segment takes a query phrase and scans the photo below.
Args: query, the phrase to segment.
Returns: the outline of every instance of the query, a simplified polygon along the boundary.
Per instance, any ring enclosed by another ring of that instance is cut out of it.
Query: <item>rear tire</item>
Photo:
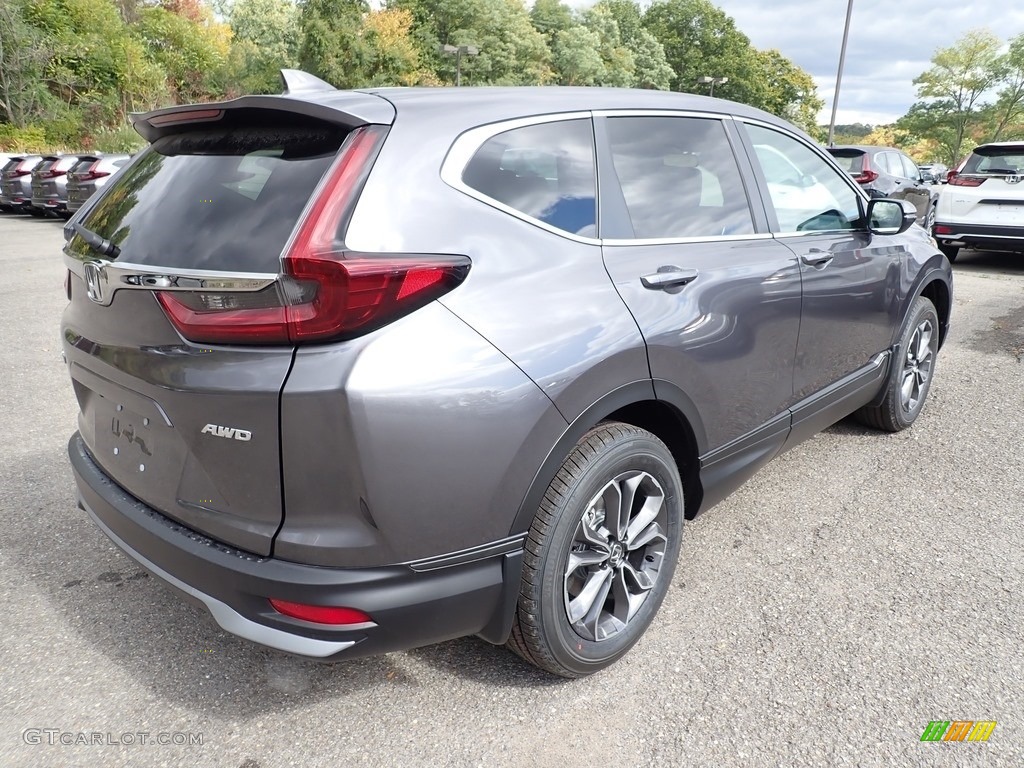
[[[508,647],[532,664],[552,674],[574,679],[598,672],[620,659],[640,638],[653,619],[669,587],[678,555],[683,514],[683,486],[673,458],[666,445],[651,433],[628,424],[607,421],[583,435],[547,489],[526,539],[520,595]]]
[[[885,387],[885,396],[880,405],[876,407],[865,406],[856,413],[857,418],[866,425],[889,432],[901,431],[912,424],[923,409],[934,373],[939,334],[939,323],[936,310],[929,299],[919,296],[915,301],[897,347]]]
[[[948,245],[944,244],[939,244],[938,247],[941,252],[946,256],[950,263],[954,263],[960,250],[959,246]]]

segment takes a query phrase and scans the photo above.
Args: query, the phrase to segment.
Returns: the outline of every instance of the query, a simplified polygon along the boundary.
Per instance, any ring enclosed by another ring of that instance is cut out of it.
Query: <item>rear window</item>
[[[859,174],[864,168],[864,162],[865,154],[861,152],[854,152],[829,149],[830,153],[841,168],[851,174]]]
[[[979,147],[972,153],[964,167],[962,173],[971,173],[1016,174],[1024,172],[1024,147]]]
[[[277,273],[280,269],[279,258],[289,236],[315,187],[333,160],[347,131],[327,125],[304,128],[234,128],[194,132],[160,138],[113,184],[82,222],[85,227],[120,246],[119,262],[176,268]],[[83,259],[96,256],[79,236],[71,240],[69,251]]]
[[[33,172],[39,174],[47,171],[51,169],[55,164],[57,162],[56,159],[45,159],[40,162],[33,168]]]
[[[92,164],[96,162],[97,158],[90,157],[86,158],[80,158],[72,167],[69,171],[69,174],[82,174],[88,171]]]

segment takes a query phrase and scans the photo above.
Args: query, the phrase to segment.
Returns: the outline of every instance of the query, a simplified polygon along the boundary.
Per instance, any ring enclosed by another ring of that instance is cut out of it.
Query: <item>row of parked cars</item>
[[[16,155],[0,155],[0,210],[10,213],[26,213],[36,216],[55,216],[68,217],[99,189],[116,170],[128,162],[130,156],[126,154],[85,153],[81,154],[41,155],[34,154]]]
[[[936,239],[939,249],[953,262],[963,247],[1024,253],[1024,141],[1006,141],[980,145],[954,170],[941,165],[917,166],[911,158],[895,148],[857,145],[832,146],[827,149],[836,160],[860,185],[870,197],[908,200],[918,211],[917,221]]]

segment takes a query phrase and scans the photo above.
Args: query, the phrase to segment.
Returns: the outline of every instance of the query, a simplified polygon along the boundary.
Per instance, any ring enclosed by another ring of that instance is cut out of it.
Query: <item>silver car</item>
[[[882,431],[907,429],[922,412],[949,323],[953,273],[905,201],[870,199],[815,141],[775,116],[739,104],[681,93],[589,88],[446,88],[338,91],[304,73],[286,73],[289,94],[168,108],[134,118],[135,127],[150,143],[65,225],[69,299],[60,336],[81,413],[68,448],[81,506],[128,556],[199,603],[230,633],[290,653],[336,661],[475,634],[558,676],[579,677],[603,669],[629,651],[651,623],[672,581],[686,520],[724,498],[770,459],[851,413]]]
[[[0,170],[0,208],[9,212],[32,212],[31,196],[32,198],[31,177],[32,170],[43,158],[39,155],[29,155],[12,156]]]
[[[68,170],[66,178],[67,203],[66,210],[72,213],[80,208],[95,192],[106,184],[112,174],[128,162],[130,156],[126,154],[111,154],[109,155],[81,155],[76,163]]]
[[[67,172],[80,160],[77,154],[43,156],[41,161],[33,170],[31,176],[31,205],[37,211],[52,215],[61,215],[67,213]]]

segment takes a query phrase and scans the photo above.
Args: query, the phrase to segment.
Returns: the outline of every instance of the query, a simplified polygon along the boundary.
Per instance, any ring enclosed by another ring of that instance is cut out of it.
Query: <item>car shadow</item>
[[[1001,274],[1018,275],[1024,272],[1024,253],[962,249],[959,253],[953,267],[956,272],[979,273],[990,274],[994,273]]]
[[[7,482],[11,497],[23,501],[5,512],[5,559],[11,572],[2,577],[8,586],[30,582],[58,620],[41,626],[46,635],[66,644],[70,651],[84,643],[106,660],[96,662],[125,672],[153,691],[161,701],[177,701],[217,717],[245,717],[284,710],[322,700],[343,699],[354,691],[417,686],[440,671],[500,687],[530,687],[557,684],[559,680],[530,667],[507,650],[472,637],[406,652],[328,663],[290,656],[237,638],[221,630],[203,608],[192,603],[118,550],[77,506],[71,472],[62,449],[24,455],[10,465]]]

